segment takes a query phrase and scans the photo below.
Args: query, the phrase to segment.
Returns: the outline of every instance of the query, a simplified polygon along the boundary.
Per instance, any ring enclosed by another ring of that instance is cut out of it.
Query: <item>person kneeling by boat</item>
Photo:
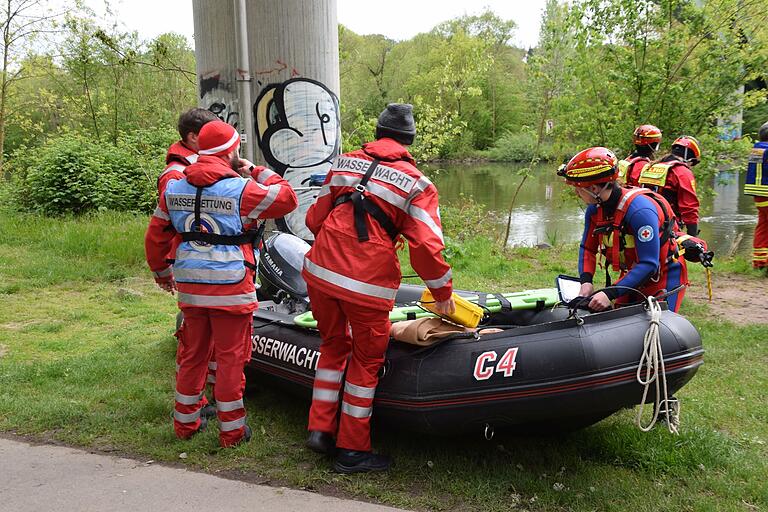
[[[588,206],[585,213],[585,227],[579,252],[580,296],[591,297],[588,305],[592,311],[601,311],[610,308],[613,300],[620,304],[641,299],[634,289],[647,296],[677,290],[666,298],[670,310],[678,312],[688,280],[685,261],[678,257],[676,240],[677,224],[671,207],[661,195],[644,188],[623,188],[617,182],[617,159],[611,151],[602,147],[594,147],[582,151],[573,157],[558,174],[565,177],[567,183],[575,187],[577,194]],[[606,289],[594,294],[593,279],[596,270],[598,253],[605,255]],[[608,269],[612,268],[621,274],[615,286],[610,287]]]
[[[442,314],[454,313],[451,269],[441,255],[444,247],[436,187],[415,167],[415,161],[404,146],[412,144],[416,132],[411,104],[389,104],[379,117],[374,142],[364,144],[362,149],[341,155],[335,159],[316,202],[308,210],[305,223],[316,238],[304,261],[303,276],[307,283],[311,307],[322,339],[309,417],[307,446],[316,452],[330,454],[338,450],[334,468],[337,472],[350,473],[387,470],[391,464],[388,457],[371,452],[370,422],[379,371],[384,361],[390,333],[389,315],[402,278],[396,249],[401,246],[401,235],[409,242],[411,266],[422,278],[436,300],[436,309]],[[341,393],[341,411],[338,415]]]

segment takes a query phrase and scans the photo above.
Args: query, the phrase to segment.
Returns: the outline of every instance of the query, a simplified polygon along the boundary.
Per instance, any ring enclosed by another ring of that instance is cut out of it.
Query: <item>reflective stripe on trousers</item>
[[[355,418],[367,418],[371,416],[372,412],[372,407],[363,407],[352,405],[344,401],[342,404],[341,409],[343,414],[346,414]]]
[[[244,409],[244,404],[242,399],[237,400],[228,402],[217,401],[216,405],[217,411],[228,412],[234,411],[240,409]]]
[[[188,424],[196,422],[200,418],[201,410],[199,407],[195,412],[191,413],[182,413],[178,411],[174,410],[174,419],[180,423]]]
[[[312,399],[321,401],[330,402],[337,402],[339,397],[339,390],[333,390],[314,387],[313,392]]]
[[[196,395],[186,395],[176,391],[175,396],[175,401],[181,404],[186,405],[193,405],[197,404],[202,399],[203,393]]]
[[[243,417],[232,421],[220,422],[220,432],[229,432],[243,428],[246,424],[246,418],[244,415]]]
[[[375,394],[376,388],[374,387],[368,387],[358,386],[349,382],[345,382],[344,392],[357,397],[365,399],[373,399]]]

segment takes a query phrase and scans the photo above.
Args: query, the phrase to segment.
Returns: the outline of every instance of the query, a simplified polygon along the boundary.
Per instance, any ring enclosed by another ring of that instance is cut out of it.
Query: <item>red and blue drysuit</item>
[[[663,291],[670,291],[688,283],[685,260],[677,258],[675,235],[677,228],[674,218],[669,216],[671,209],[664,199],[656,195],[656,199],[649,197],[651,193],[645,189],[629,189],[616,187],[608,200],[600,205],[589,205],[585,213],[585,227],[580,247],[578,267],[581,283],[592,283],[597,266],[597,254],[604,254],[606,259],[604,266],[620,272],[620,278],[614,285],[620,288],[610,288],[603,290],[610,300],[617,299],[618,304],[639,300],[639,296],[626,288],[634,288],[646,295],[655,295]],[[678,311],[684,295],[685,287],[666,299],[671,311]]]

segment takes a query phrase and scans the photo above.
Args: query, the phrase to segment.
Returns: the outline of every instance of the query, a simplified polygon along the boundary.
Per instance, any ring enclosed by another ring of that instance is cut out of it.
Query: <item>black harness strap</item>
[[[511,311],[512,307],[510,301],[503,296],[502,294],[498,293],[494,293],[493,296],[499,301],[501,308],[502,311]]]
[[[182,240],[186,242],[200,242],[217,245],[230,245],[237,246],[245,244],[252,244],[258,239],[259,235],[258,231],[250,230],[238,235],[223,235],[214,233],[202,232],[198,231],[181,233]]]
[[[370,240],[365,218],[366,213],[376,220],[387,233],[392,240],[396,240],[399,235],[399,231],[387,214],[376,204],[372,201],[367,200],[364,194],[365,188],[380,160],[375,158],[369,166],[365,174],[361,180],[355,187],[355,191],[347,194],[340,195],[334,202],[334,207],[350,201],[353,203],[355,226],[359,242],[364,242]]]
[[[262,222],[258,229],[246,231],[238,235],[224,235],[202,231],[201,216],[202,193],[205,187],[196,187],[196,193],[194,210],[195,222],[193,231],[180,233],[181,237],[184,242],[198,242],[216,245],[221,245],[238,246],[246,244],[254,245],[258,244],[263,235],[266,223]],[[245,260],[244,265],[255,272],[258,272],[258,262],[253,264]],[[171,264],[175,263],[175,260],[166,260]]]
[[[204,187],[196,187],[196,193],[194,211],[195,218],[195,222],[194,231],[198,232],[202,232],[201,217],[201,203],[202,195]]]

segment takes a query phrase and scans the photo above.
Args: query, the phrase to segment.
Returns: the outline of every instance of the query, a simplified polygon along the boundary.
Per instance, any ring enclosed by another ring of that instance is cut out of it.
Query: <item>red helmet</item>
[[[633,143],[636,145],[646,145],[657,144],[657,148],[662,139],[662,131],[654,125],[646,124],[637,127],[633,133]]]
[[[617,159],[613,152],[603,147],[593,147],[584,150],[573,156],[566,166],[557,173],[566,178],[567,183],[575,186],[584,187],[594,184],[605,183],[615,181],[618,175]]]
[[[682,157],[686,160],[691,161],[695,164],[699,163],[701,156],[700,143],[692,136],[683,135],[675,140],[672,144],[673,149],[676,146],[687,149]]]

